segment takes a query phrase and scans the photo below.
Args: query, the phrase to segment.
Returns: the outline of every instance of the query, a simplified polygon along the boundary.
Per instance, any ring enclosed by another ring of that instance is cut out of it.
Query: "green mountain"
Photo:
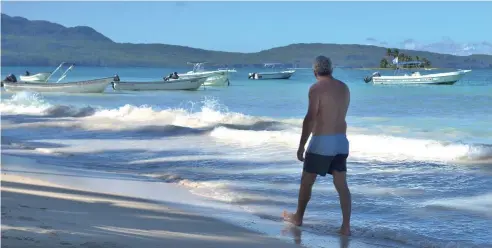
[[[206,61],[216,64],[226,64],[230,67],[240,68],[246,66],[260,67],[263,63],[270,62],[285,63],[289,66],[297,65],[303,67],[309,67],[314,57],[322,54],[330,57],[337,67],[379,67],[380,61],[386,53],[386,48],[373,46],[311,43],[312,44],[294,44],[282,47],[278,47],[254,53],[245,53],[214,51],[183,46],[160,44],[142,44],[120,43],[115,42],[90,27],[81,26],[68,28],[61,25],[45,21],[33,21],[20,17],[13,17],[1,14],[1,60],[2,66],[24,65],[29,66],[55,66],[64,61],[89,66],[109,66],[176,67],[185,66],[187,61]],[[492,68],[492,56],[488,55],[455,56],[421,51],[399,50],[404,54],[426,58],[436,67],[459,68]]]

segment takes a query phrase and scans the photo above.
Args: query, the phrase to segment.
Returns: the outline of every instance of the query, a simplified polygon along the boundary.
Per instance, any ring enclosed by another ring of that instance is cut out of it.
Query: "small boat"
[[[20,81],[20,82],[3,81],[4,88],[8,92],[31,91],[39,92],[62,93],[102,93],[113,80],[113,77],[104,78],[89,80],[72,82],[60,83],[42,83],[24,82]]]
[[[289,79],[295,72],[295,70],[284,70],[286,71],[281,71],[261,72],[249,73],[248,78],[249,79],[259,80],[274,79]],[[279,63],[268,63],[263,65],[266,67],[271,67],[272,69]]]
[[[188,78],[170,79],[167,81],[163,80],[159,81],[139,82],[121,82],[118,76],[116,75],[113,81],[112,86],[114,90],[142,91],[163,90],[196,90],[201,87],[208,77],[204,76],[200,77]]]
[[[41,72],[43,73],[39,73],[32,75],[23,75],[19,76],[20,80],[20,81],[29,82],[40,82],[44,83],[50,77],[51,73],[49,72]]]
[[[378,72],[373,73],[372,75],[364,78],[365,83],[382,84],[390,84],[394,85],[405,84],[442,84],[451,85],[455,83],[461,79],[465,74],[472,70],[457,70],[459,71],[439,73],[421,75],[418,71],[409,74],[389,76],[383,76]],[[392,62],[397,65],[395,72],[395,75],[401,69],[398,65],[419,65],[423,62],[419,61],[407,62],[398,63],[397,58]]]
[[[19,77],[20,81],[24,82],[41,83],[46,83],[51,77],[54,74],[65,64],[67,63],[63,62],[53,71],[51,72],[43,72],[32,75],[31,74],[30,76],[28,71],[26,71],[26,75],[20,75]],[[65,74],[74,67],[74,64],[73,64],[63,73]]]
[[[183,74],[178,74],[179,78],[186,79],[194,78],[204,76],[208,77],[203,86],[230,86],[229,76],[228,74],[232,72],[237,72],[234,69],[230,70],[226,68],[221,68],[217,70],[213,71],[206,71],[204,68],[204,64],[207,62],[188,62],[188,64],[193,64],[193,70]]]

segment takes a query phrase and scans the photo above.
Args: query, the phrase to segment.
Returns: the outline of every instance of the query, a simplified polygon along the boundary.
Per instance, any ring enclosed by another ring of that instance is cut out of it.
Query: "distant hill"
[[[217,64],[224,64],[237,68],[248,66],[260,67],[264,62],[274,62],[285,63],[289,66],[309,67],[314,57],[322,54],[330,57],[338,67],[378,67],[381,59],[386,54],[386,48],[382,47],[363,45],[325,44],[318,43],[304,44],[294,44],[282,47],[278,47],[254,53],[247,53],[212,51],[183,46],[160,44],[142,44],[120,43],[115,42],[90,27],[82,26],[68,28],[58,24],[45,21],[33,21],[20,17],[12,17],[2,13],[1,18],[1,52],[2,66],[22,65],[55,66],[64,61],[89,66],[123,66],[160,67],[185,66],[187,61],[206,61]],[[455,56],[421,51],[399,50],[403,53],[414,56],[424,57],[430,60],[435,67],[459,68],[492,68],[492,55]]]

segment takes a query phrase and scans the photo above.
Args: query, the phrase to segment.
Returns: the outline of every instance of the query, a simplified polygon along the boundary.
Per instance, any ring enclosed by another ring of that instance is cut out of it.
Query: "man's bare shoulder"
[[[342,90],[346,92],[350,92],[348,85],[342,81],[337,79],[333,80],[339,85]]]
[[[309,91],[309,93],[310,95],[315,94],[320,90],[322,86],[321,85],[319,81],[318,81],[314,83],[310,86]]]

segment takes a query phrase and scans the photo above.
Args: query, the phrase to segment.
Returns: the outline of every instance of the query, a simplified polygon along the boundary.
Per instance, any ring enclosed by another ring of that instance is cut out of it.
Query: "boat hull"
[[[206,81],[205,81],[203,85],[206,86],[225,86],[229,84],[229,80],[228,76],[224,75],[213,75],[215,76],[208,77]]]
[[[207,77],[206,81],[202,85],[209,86],[223,86],[227,85],[229,81],[228,73],[229,72],[224,70],[223,71],[219,71],[197,72],[189,72],[185,74],[178,74],[179,78],[182,79],[188,79],[200,77]]]
[[[178,79],[166,81],[137,82],[119,82],[117,81],[113,82],[113,89],[116,90],[139,91],[146,91],[169,90],[197,90],[205,81],[208,77],[199,77],[201,78],[182,79]]]
[[[19,76],[20,80],[20,81],[27,82],[43,83],[48,79],[51,74],[52,73],[46,72],[44,73],[38,73],[33,75],[27,76],[23,75]]]
[[[37,92],[60,93],[102,93],[113,80],[113,77],[90,80],[73,82],[61,83],[46,83],[20,82],[13,83],[11,82],[3,82],[5,90],[8,92],[33,91]]]
[[[461,79],[466,73],[470,72],[470,70],[465,70],[463,71],[452,72],[444,73],[433,74],[414,76],[410,75],[406,76],[386,76],[374,77],[372,78],[373,84],[391,84],[395,85],[404,84],[436,84],[451,85],[455,83]]]
[[[250,73],[249,78],[251,79],[258,80],[277,79],[288,79],[293,75],[295,71],[291,70],[292,71],[273,72],[264,72],[254,73]]]

